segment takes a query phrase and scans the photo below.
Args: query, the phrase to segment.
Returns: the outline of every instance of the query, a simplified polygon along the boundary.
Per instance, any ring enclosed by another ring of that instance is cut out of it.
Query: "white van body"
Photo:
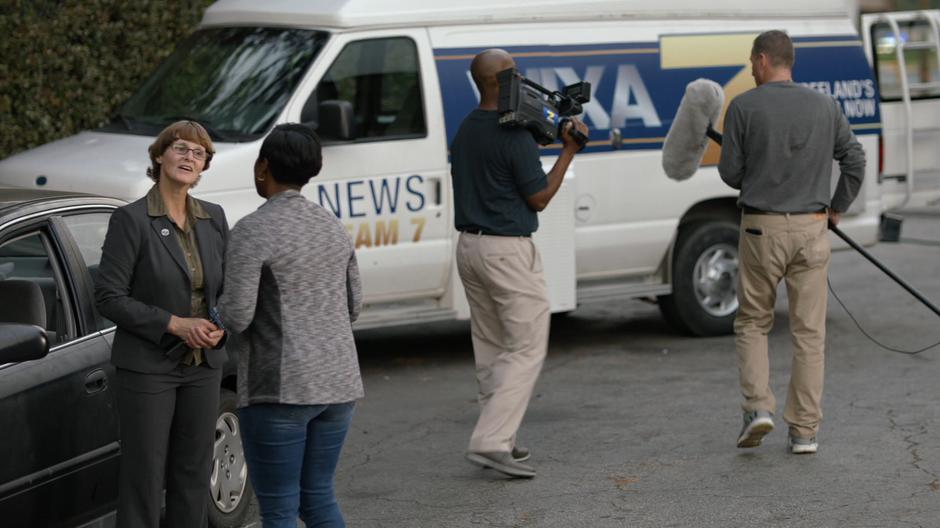
[[[882,183],[882,204],[885,209],[900,207],[922,207],[940,203],[940,91],[940,10],[929,10],[868,14],[862,17],[861,30],[867,56],[872,64],[879,86],[880,106],[883,124],[883,168],[880,172]]]
[[[541,216],[536,241],[543,252],[553,311],[569,311],[580,303],[609,298],[659,298],[665,315],[682,330],[701,335],[730,332],[735,307],[737,193],[722,183],[715,167],[719,149],[711,145],[700,172],[681,184],[667,178],[661,167],[662,143],[687,83],[704,76],[725,87],[726,102],[753,86],[748,58],[753,37],[767,29],[786,29],[797,47],[795,79],[832,95],[842,103],[869,160],[861,192],[840,226],[863,244],[874,243],[882,204],[877,172],[880,123],[877,89],[846,0],[794,0],[784,3],[720,0],[495,1],[273,0],[222,0],[209,7],[193,39],[218,33],[230,40],[255,28],[269,28],[249,38],[296,41],[298,33],[279,36],[278,31],[307,31],[316,49],[291,82],[262,133],[235,141],[216,140],[217,152],[194,195],[223,205],[232,224],[262,203],[253,188],[252,169],[265,131],[276,123],[313,121],[336,100],[351,102],[357,131],[348,135],[319,122],[324,141],[324,171],[305,188],[305,194],[339,216],[356,242],[367,304],[359,328],[470,317],[454,264],[455,240],[447,146],[461,120],[478,102],[468,71],[471,56],[482,49],[500,47],[512,52],[523,75],[553,90],[584,79],[592,83],[593,95],[582,116],[591,129],[589,146],[576,157],[560,193]],[[180,117],[167,114],[165,122],[136,124],[128,116],[99,131],[88,131],[0,161],[0,182],[33,187],[41,175],[45,187],[95,192],[131,200],[142,197],[152,183],[145,177],[147,147],[160,127]],[[236,67],[266,71],[266,58],[245,53]],[[237,85],[215,101],[222,107],[248,89]],[[142,89],[173,102],[152,78]],[[543,148],[545,167],[551,167],[560,145]],[[169,60],[192,66],[185,55],[188,43]],[[266,48],[267,57],[276,57],[281,43]],[[259,108],[256,102],[249,102],[246,116]],[[250,82],[264,83],[260,74]]]

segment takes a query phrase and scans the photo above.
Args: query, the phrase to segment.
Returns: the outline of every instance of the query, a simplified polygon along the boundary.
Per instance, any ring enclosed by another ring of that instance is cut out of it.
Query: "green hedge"
[[[184,2],[168,0],[0,0],[0,158],[83,130],[100,126],[174,47],[194,29],[211,0]]]

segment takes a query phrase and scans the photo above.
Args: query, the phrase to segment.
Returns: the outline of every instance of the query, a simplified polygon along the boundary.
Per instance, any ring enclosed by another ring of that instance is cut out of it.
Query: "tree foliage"
[[[194,29],[211,0],[180,2],[169,0],[0,0],[0,144],[0,158],[80,131],[102,125],[177,43]]]

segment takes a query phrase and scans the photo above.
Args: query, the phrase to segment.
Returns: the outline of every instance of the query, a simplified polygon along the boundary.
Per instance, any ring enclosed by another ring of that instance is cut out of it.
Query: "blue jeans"
[[[317,405],[259,404],[241,408],[238,412],[243,434],[243,443],[251,481],[258,499],[264,528],[296,528],[298,515],[309,528],[344,528],[345,524],[334,495],[333,481],[340,454],[353,413],[355,401],[340,404]]]

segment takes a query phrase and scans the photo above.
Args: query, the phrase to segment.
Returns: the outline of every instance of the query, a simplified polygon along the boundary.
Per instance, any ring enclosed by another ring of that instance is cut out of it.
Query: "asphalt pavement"
[[[786,451],[786,425],[781,419],[791,356],[784,291],[780,291],[771,343],[771,382],[778,400],[777,427],[756,450],[735,448],[741,416],[733,337],[693,338],[678,336],[664,325],[656,306],[638,301],[620,301],[586,306],[553,320],[549,356],[518,439],[530,449],[538,475],[532,480],[510,479],[467,463],[462,455],[477,415],[476,390],[468,323],[457,323],[364,332],[357,335],[367,396],[360,402],[339,468],[336,492],[350,528],[429,527],[935,527],[940,526],[940,347],[913,357],[886,351],[868,341],[830,295],[826,378],[819,454],[795,456]],[[869,333],[894,346],[912,349],[940,340],[940,320],[853,251],[834,252],[830,273],[833,288]],[[940,244],[940,213],[907,214],[902,235],[920,243],[880,244],[871,251],[935,302],[940,304]]]

